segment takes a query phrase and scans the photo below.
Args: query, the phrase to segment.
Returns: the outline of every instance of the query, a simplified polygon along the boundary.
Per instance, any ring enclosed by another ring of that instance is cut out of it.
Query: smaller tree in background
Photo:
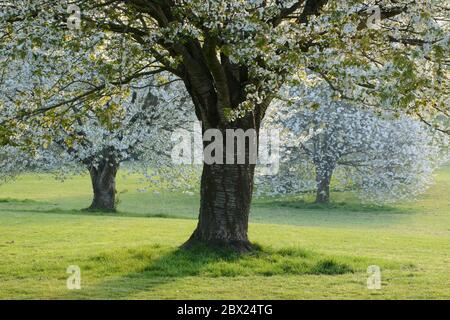
[[[269,110],[265,126],[278,126],[283,132],[282,152],[283,156],[279,176],[259,176],[261,193],[278,194],[295,193],[300,191],[316,189],[316,203],[326,203],[330,201],[330,184],[334,173],[338,170],[342,172],[339,184],[349,185],[356,190],[363,199],[381,202],[388,202],[415,196],[423,192],[432,181],[432,171],[446,158],[441,144],[449,137],[439,134],[420,122],[399,114],[393,114],[388,118],[381,118],[374,113],[334,99],[332,90],[323,82],[315,83],[310,86],[300,86],[288,89],[290,102],[276,101],[277,106]]]
[[[88,169],[92,183],[93,197],[89,210],[116,211],[116,175],[121,164],[127,162],[130,169],[150,169],[162,179],[161,174],[168,173],[175,168],[157,170],[163,167],[171,167],[170,159],[170,134],[177,128],[184,126],[188,118],[194,119],[194,115],[189,116],[190,110],[186,92],[178,83],[170,81],[153,79],[152,84],[141,87],[137,83],[130,96],[105,96],[103,110],[87,110],[83,112],[74,107],[67,111],[67,118],[71,121],[61,121],[57,125],[31,132],[23,132],[20,141],[25,142],[23,146],[6,145],[0,149],[3,155],[0,164],[4,177],[20,173],[27,170],[56,171],[58,176],[63,176],[68,173]],[[175,177],[172,172],[170,180]]]

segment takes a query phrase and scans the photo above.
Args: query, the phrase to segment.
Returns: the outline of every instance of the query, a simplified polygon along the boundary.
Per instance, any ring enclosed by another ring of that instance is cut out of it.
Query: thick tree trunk
[[[223,139],[223,155],[219,150],[214,162],[205,161],[202,174],[200,195],[201,195],[198,225],[189,240],[185,243],[184,248],[200,243],[211,247],[240,252],[247,252],[253,249],[247,235],[249,215],[253,191],[256,156],[258,141],[258,132],[247,123],[239,125],[243,132],[252,133],[250,138],[228,140],[226,130],[221,128]],[[204,142],[205,147],[210,143]],[[217,148],[214,153],[216,156]]]
[[[330,184],[332,175],[332,171],[330,168],[322,170],[317,170],[316,175],[317,189],[316,194],[316,198],[315,202],[318,203],[329,203],[330,199]]]
[[[214,247],[228,249],[239,252],[246,252],[252,250],[252,246],[248,239],[248,221],[253,189],[254,170],[255,166],[252,164],[233,165],[229,164],[214,164],[210,165],[204,164],[201,182],[201,201],[198,225],[191,237],[185,245],[185,247],[189,247],[194,244],[201,243]]]
[[[118,164],[114,161],[110,159],[100,161],[97,165],[91,165],[89,169],[93,190],[93,201],[88,210],[116,211],[116,191],[115,180],[118,168]]]
[[[183,58],[184,75],[183,80],[195,106],[195,110],[198,120],[202,122],[203,130],[216,129],[223,133],[228,129],[256,130],[257,137],[264,114],[272,98],[268,97],[254,107],[252,112],[248,111],[245,115],[234,120],[228,119],[227,113],[230,109],[237,110],[247,99],[246,87],[250,82],[248,68],[234,63],[224,54],[217,55],[217,37],[208,34],[202,45],[196,42],[191,43],[185,48],[176,48]],[[235,156],[241,158],[244,152],[246,161],[238,161],[234,164],[208,162],[204,164],[201,182],[201,199],[198,225],[189,240],[183,246],[190,247],[198,243],[218,248],[230,249],[237,252],[247,252],[253,249],[247,235],[249,214],[252,196],[255,165],[254,161],[248,161],[251,153],[246,143],[245,152],[241,150]],[[225,141],[223,151],[227,150]]]

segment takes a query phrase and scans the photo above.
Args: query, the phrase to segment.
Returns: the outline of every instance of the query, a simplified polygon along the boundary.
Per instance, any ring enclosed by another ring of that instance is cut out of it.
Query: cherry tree
[[[154,170],[162,166],[167,166],[174,170],[170,162],[170,151],[167,142],[173,129],[183,126],[189,115],[189,111],[184,94],[184,90],[174,90],[173,84],[171,88],[156,88],[151,86],[143,89],[135,90],[129,99],[118,102],[123,112],[119,113],[112,113],[111,118],[104,119],[105,113],[94,113],[88,109],[82,120],[78,118],[77,122],[67,128],[61,126],[53,128],[50,134],[56,150],[60,149],[67,153],[72,161],[81,164],[89,170],[94,196],[89,209],[116,211],[116,203],[115,199],[116,189],[115,178],[121,163],[127,162],[130,169],[133,161],[140,167],[145,160],[145,167],[152,166]],[[108,100],[105,105],[105,109],[111,108],[112,101]]]
[[[25,149],[19,145],[5,145],[0,149],[2,156],[0,167],[4,178],[13,176],[28,170],[53,172],[62,177],[75,171],[88,170],[91,178],[93,193],[93,200],[88,210],[116,211],[116,175],[121,163],[127,162],[127,167],[145,171],[150,165],[154,174],[171,173],[175,170],[170,161],[170,147],[167,143],[173,130],[182,127],[189,118],[193,119],[185,91],[179,84],[165,80],[161,84],[154,79],[143,86],[136,84],[131,95],[123,99],[109,98],[105,99],[104,110],[99,111],[87,110],[80,116],[80,109],[76,107],[66,111],[65,115],[70,121],[62,122],[47,128],[41,127],[28,132],[23,130],[20,134],[20,140],[33,143],[34,148],[29,145]],[[174,185],[173,174],[170,181]],[[15,82],[12,88],[16,88]]]
[[[309,78],[308,84],[287,89],[285,93],[291,98],[288,103],[281,100],[276,101],[268,111],[264,125],[280,127],[283,133],[283,156],[280,175],[276,176],[259,176],[261,193],[272,194],[289,194],[316,189],[316,203],[326,203],[330,201],[330,185],[333,174],[340,171],[340,182],[342,186],[351,185],[363,199],[380,203],[412,198],[421,193],[433,182],[433,170],[444,161],[449,159],[448,148],[448,136],[429,128],[424,123],[405,116],[385,113],[383,117],[376,115],[373,111],[355,106],[345,101],[335,99],[334,93],[324,81]],[[310,174],[315,171],[315,176]]]
[[[30,80],[34,87],[32,91],[22,91],[2,102],[2,114],[8,115],[2,123],[2,141],[11,139],[24,121],[45,122],[49,125],[59,121],[68,107],[82,104],[82,109],[102,110],[101,96],[129,92],[129,82],[166,70],[181,79],[190,95],[197,118],[203,125],[203,130],[214,129],[223,131],[227,129],[259,130],[268,106],[284,83],[302,80],[306,69],[321,76],[342,96],[379,110],[400,109],[446,131],[441,123],[430,123],[438,112],[448,118],[445,89],[448,85],[447,59],[448,43],[445,1],[424,2],[401,0],[397,1],[237,0],[230,1],[170,0],[147,1],[137,0],[66,1],[54,0],[20,0],[5,2],[0,20],[1,29],[0,64],[5,71],[13,60],[33,60],[34,67]],[[244,164],[204,164],[201,184],[201,202],[198,226],[186,246],[199,242],[244,252],[252,249],[247,233],[255,166],[249,162]],[[58,81],[37,81],[54,73]],[[62,74],[68,65],[74,66]]]

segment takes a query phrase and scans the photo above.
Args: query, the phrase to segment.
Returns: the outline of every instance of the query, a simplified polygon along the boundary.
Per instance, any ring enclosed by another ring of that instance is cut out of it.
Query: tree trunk
[[[91,165],[89,169],[93,190],[93,201],[88,210],[116,211],[116,191],[115,180],[118,168],[118,164],[112,159],[107,158],[100,161],[95,165]]]
[[[183,58],[184,75],[183,80],[195,106],[195,110],[198,120],[202,122],[203,130],[210,129],[219,130],[223,133],[228,129],[256,130],[256,141],[264,114],[272,98],[271,94],[254,107],[252,112],[248,111],[245,115],[232,121],[227,118],[227,111],[239,109],[245,101],[252,103],[247,96],[246,87],[250,82],[248,68],[234,63],[224,54],[217,55],[217,37],[208,34],[205,38],[203,46],[198,42],[189,43],[186,48],[177,49]],[[235,156],[241,156],[245,153],[245,161],[238,161],[233,164],[204,162],[200,192],[201,196],[198,225],[189,240],[183,246],[190,247],[198,243],[217,248],[229,249],[238,252],[247,252],[253,249],[247,235],[249,214],[252,196],[255,165],[252,161],[248,161],[250,153],[249,144],[245,143],[245,151],[239,151]],[[227,150],[225,141],[223,151]],[[258,146],[257,140],[253,146]]]
[[[201,181],[199,218],[197,228],[183,247],[189,247],[199,243],[216,248],[235,251],[241,253],[251,251],[253,247],[248,238],[248,223],[254,183],[255,160],[252,156],[258,144],[257,130],[253,139],[244,140],[243,148],[239,149],[237,141],[233,139],[233,149],[227,151],[227,142],[225,130],[221,129],[223,136],[223,164],[214,163],[210,164],[204,162]]]
[[[318,203],[329,203],[330,199],[330,185],[332,174],[332,170],[328,168],[329,169],[320,170],[322,169],[315,169],[317,170],[316,175],[317,189],[316,194],[316,198],[315,202]]]
[[[208,165],[204,164],[201,182],[201,200],[198,225],[191,237],[185,245],[186,248],[196,243],[202,243],[209,246],[233,250],[239,252],[246,252],[252,250],[252,246],[248,239],[248,221],[253,189],[254,165],[250,164],[237,165],[217,164]]]

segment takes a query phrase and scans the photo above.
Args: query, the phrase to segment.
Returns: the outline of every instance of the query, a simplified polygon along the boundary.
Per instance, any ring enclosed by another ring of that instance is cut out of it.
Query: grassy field
[[[61,183],[46,175],[24,175],[14,182],[0,186],[0,299],[83,299],[90,298],[149,299],[396,299],[450,298],[450,165],[438,171],[436,184],[417,201],[384,207],[357,204],[349,194],[333,194],[335,202],[328,206],[317,206],[309,203],[309,197],[266,199],[256,199],[251,213],[250,238],[261,248],[253,254],[244,256],[209,251],[205,249],[188,252],[177,250],[194,230],[198,208],[198,197],[184,194],[136,192],[141,186],[135,176],[120,176],[118,183],[120,203],[118,214],[87,213],[79,210],[89,205],[91,195],[88,176],[78,176]],[[379,265],[382,272],[382,288],[378,290],[367,290],[367,269],[368,265]],[[66,285],[68,265],[78,265],[81,269],[81,290],[68,290]]]

